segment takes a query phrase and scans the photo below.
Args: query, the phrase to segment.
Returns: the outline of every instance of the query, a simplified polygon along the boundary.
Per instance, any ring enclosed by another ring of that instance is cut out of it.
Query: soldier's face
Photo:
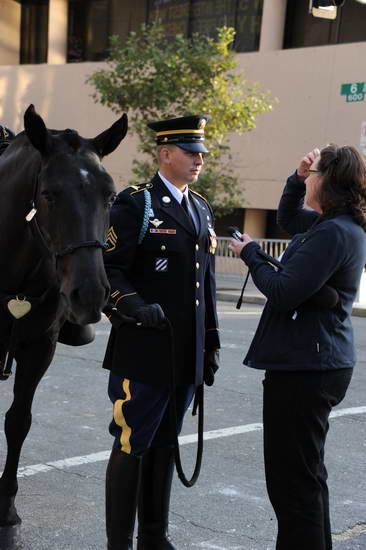
[[[187,185],[195,182],[198,178],[204,163],[202,153],[196,153],[184,150],[179,147],[175,146],[169,149],[169,168],[177,183]]]

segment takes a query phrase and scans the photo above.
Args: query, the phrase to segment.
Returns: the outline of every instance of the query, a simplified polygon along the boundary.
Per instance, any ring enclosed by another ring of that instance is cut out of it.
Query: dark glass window
[[[130,31],[137,31],[142,23],[151,23],[157,20],[161,21],[168,37],[179,33],[189,37],[196,32],[214,37],[217,33],[217,28],[224,25],[236,27],[237,32],[234,46],[237,51],[258,51],[263,4],[263,0],[126,0],[122,2],[118,0],[69,0],[68,61],[100,60],[107,57],[108,37],[113,34],[118,34],[124,41],[127,37]]]
[[[218,217],[215,220],[215,230],[218,236],[227,237],[229,236],[227,229],[230,226],[235,226],[242,230],[244,225],[245,210],[242,208],[235,208],[230,214]]]
[[[106,58],[107,53],[109,30],[109,0],[69,0],[68,27],[68,53],[67,57],[69,62],[86,61],[98,61]]]
[[[342,8],[338,8],[337,18],[331,21],[329,20],[316,18],[309,14],[309,0],[288,0],[284,44],[284,48],[292,48],[333,44],[366,41],[366,6],[354,0],[348,0]]]
[[[97,61],[105,59],[108,54],[109,36],[117,34],[124,40],[132,30],[137,30],[141,24],[146,22],[146,14],[147,0],[93,0],[69,0],[68,29],[68,62],[87,61]]]
[[[21,29],[20,52],[20,64],[35,64],[47,62],[48,42],[48,1],[33,1],[23,2],[21,9]]]
[[[163,23],[168,37],[180,33],[188,37],[196,32],[214,37],[217,33],[217,28],[225,25],[232,26],[236,29],[235,49],[240,52],[258,50],[259,46],[260,30],[263,5],[263,0],[148,0],[147,17],[148,22],[159,20]]]

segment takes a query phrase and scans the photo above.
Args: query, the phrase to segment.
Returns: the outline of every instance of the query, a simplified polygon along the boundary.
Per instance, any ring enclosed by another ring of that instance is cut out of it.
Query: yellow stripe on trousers
[[[130,380],[126,379],[123,379],[122,386],[124,392],[126,396],[125,399],[120,399],[115,401],[114,406],[113,416],[116,423],[122,430],[120,440],[121,446],[121,450],[128,454],[132,453],[131,452],[131,443],[130,445],[131,430],[126,421],[123,412],[123,405],[127,402],[131,400],[130,385]]]

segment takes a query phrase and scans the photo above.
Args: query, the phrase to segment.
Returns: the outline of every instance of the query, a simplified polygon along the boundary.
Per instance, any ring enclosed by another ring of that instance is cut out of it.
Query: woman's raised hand
[[[297,175],[300,179],[304,179],[308,176],[307,172],[310,168],[314,162],[320,155],[320,149],[316,148],[310,152],[305,156],[302,158],[297,169]]]

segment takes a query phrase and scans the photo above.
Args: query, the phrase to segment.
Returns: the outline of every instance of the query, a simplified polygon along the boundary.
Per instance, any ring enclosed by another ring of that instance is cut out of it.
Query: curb
[[[237,302],[239,298],[240,294],[229,293],[226,291],[222,291],[218,290],[216,294],[217,301],[232,302]],[[247,303],[263,305],[265,304],[266,300],[263,296],[248,295],[244,295],[243,299],[243,303]]]
[[[219,289],[216,294],[217,301],[232,302],[237,303],[240,293],[235,293],[221,289]],[[263,296],[251,295],[245,295],[244,293],[243,303],[255,304],[264,305],[267,299]],[[366,317],[366,307],[355,303],[352,309],[352,316],[361,317]]]
[[[366,309],[364,306],[360,306],[356,305],[352,308],[352,316],[365,317],[366,317]]]

